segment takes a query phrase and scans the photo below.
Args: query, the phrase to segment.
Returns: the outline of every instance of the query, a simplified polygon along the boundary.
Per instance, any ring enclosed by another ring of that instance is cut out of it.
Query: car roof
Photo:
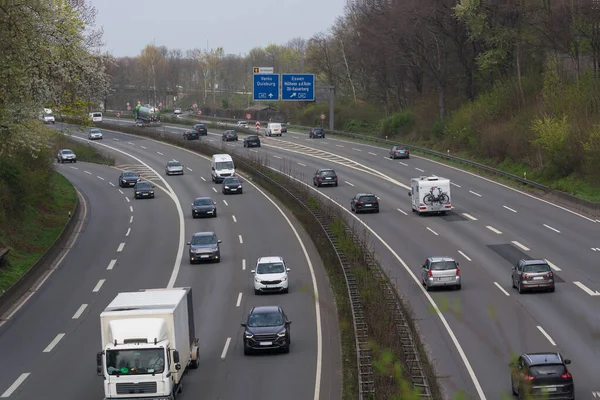
[[[251,314],[274,313],[275,312],[279,313],[281,310],[279,306],[258,306],[253,308],[252,309],[250,313]]]
[[[240,180],[239,177],[235,176],[230,176],[228,177],[224,177],[224,181],[229,180],[238,180],[238,181]]]
[[[257,264],[264,263],[268,263],[283,262],[283,257],[279,256],[266,256],[264,257],[260,257],[257,262]]]
[[[319,168],[318,170],[319,172],[328,171],[334,171],[334,169],[332,168]]]
[[[237,131],[233,130],[226,130],[225,132],[224,130],[224,134],[229,133],[234,133]]]
[[[535,265],[544,264],[548,264],[546,260],[540,259],[522,259],[521,262],[525,265]]]
[[[195,198],[194,202],[195,201],[198,200],[202,200],[207,199],[211,200],[213,199],[207,196],[202,196],[204,197],[199,197]]]
[[[528,365],[533,365],[554,364],[563,364],[562,356],[558,353],[526,353],[521,356],[527,361]]]
[[[372,193],[357,193],[357,196],[361,197],[366,196],[372,196],[377,197]]]
[[[428,259],[432,262],[440,262],[449,261],[453,261],[455,262],[454,258],[450,257],[442,256],[435,256],[433,257],[429,257]]]
[[[137,185],[142,184],[146,184],[150,185],[152,184],[148,181],[139,181],[135,184]]]
[[[62,152],[67,151],[72,152],[72,150],[68,149],[61,149],[60,151]]]
[[[193,234],[193,237],[212,236],[216,235],[215,234],[214,232],[197,232]]]
[[[168,164],[175,163],[180,163],[180,161],[176,160],[170,160],[169,162],[168,160]]]
[[[256,135],[250,135],[246,137],[247,139],[252,138],[260,138]]]
[[[123,171],[124,176],[126,174],[133,174],[139,176],[139,174],[137,172],[133,171]]]

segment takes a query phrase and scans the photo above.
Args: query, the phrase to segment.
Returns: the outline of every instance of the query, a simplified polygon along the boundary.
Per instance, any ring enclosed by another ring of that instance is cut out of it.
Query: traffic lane
[[[81,304],[81,293],[91,291],[109,262],[109,255],[90,259],[88,255],[94,253],[96,248],[104,254],[114,254],[127,229],[128,222],[125,218],[129,212],[123,197],[104,182],[95,177],[99,174],[105,174],[109,168],[81,163],[77,163],[79,171],[60,164],[56,169],[73,183],[87,201],[81,207],[87,207],[87,215],[84,227],[73,247],[54,273],[48,279],[11,319],[0,328],[0,350],[3,355],[0,361],[0,393],[8,388],[23,370],[31,369],[43,350],[54,338],[59,333],[62,322],[71,318]],[[111,216],[109,210],[114,214],[123,218],[111,225],[106,223]],[[94,172],[93,175],[83,173],[83,168]],[[110,205],[109,209],[103,206]]]
[[[53,400],[58,400],[66,398],[103,398],[103,380],[93,372],[94,353],[103,349],[100,339],[100,314],[119,292],[137,291],[141,289],[166,287],[175,262],[178,243],[178,216],[172,200],[165,195],[158,194],[155,199],[138,200],[134,204],[132,228],[125,247],[118,257],[113,257],[119,260],[110,271],[104,266],[102,279],[107,279],[98,292],[93,292],[89,286],[80,301],[89,304],[79,319],[67,319],[63,321],[64,327],[60,332],[67,332],[66,336],[35,368],[22,386],[22,391],[14,398],[21,399],[46,398]],[[56,382],[64,380],[65,371],[69,371],[69,375],[72,380],[69,385],[56,386]],[[81,368],[82,361],[90,368]],[[127,190],[123,190],[127,195],[132,196]]]

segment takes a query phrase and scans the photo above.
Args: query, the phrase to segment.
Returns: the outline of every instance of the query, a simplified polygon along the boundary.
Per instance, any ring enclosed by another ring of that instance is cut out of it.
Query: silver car
[[[522,259],[514,266],[513,266],[511,274],[512,287],[518,289],[519,293],[522,293],[527,290],[532,290],[536,289],[541,290],[546,290],[551,292],[555,292],[555,282],[553,272],[551,268],[546,260],[526,260]]]
[[[173,160],[168,162],[165,169],[166,175],[178,174],[183,175],[184,173],[184,167],[179,161]]]
[[[88,139],[90,140],[103,139],[103,135],[99,128],[91,128],[88,134]]]
[[[423,286],[429,291],[434,287],[451,287],[461,290],[461,278],[459,266],[459,263],[450,257],[429,257],[422,267],[421,278]]]
[[[77,162],[77,159],[75,154],[72,150],[68,149],[62,149],[58,151],[57,156],[57,161],[58,163],[71,162]]]

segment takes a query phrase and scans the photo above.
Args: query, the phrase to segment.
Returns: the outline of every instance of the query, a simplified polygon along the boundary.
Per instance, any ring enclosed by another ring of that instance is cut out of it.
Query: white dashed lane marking
[[[469,190],[470,193],[479,197],[482,197],[482,195],[473,191]]]
[[[112,259],[109,264],[107,268],[107,270],[112,270],[116,264],[117,260],[118,259]]]
[[[240,244],[243,244],[243,240],[242,235],[238,235],[239,240]]]
[[[511,208],[504,205],[503,204],[503,208],[504,208],[514,213],[517,213],[517,211]]]
[[[19,387],[25,380],[30,374],[31,373],[22,373],[15,381],[0,397],[1,398],[7,398],[11,396]]]
[[[458,253],[462,255],[463,257],[469,261],[472,261],[471,258],[466,255],[463,251],[459,250],[458,249]]]
[[[82,315],[86,308],[87,308],[88,304],[82,304],[79,308],[75,313],[72,318],[73,319],[77,319]]]
[[[105,279],[100,279],[96,285],[93,290],[94,293],[99,292],[99,291],[104,283],[105,281]]]
[[[60,341],[65,335],[65,333],[59,333],[50,343],[43,351],[45,353],[51,352],[54,348]]]

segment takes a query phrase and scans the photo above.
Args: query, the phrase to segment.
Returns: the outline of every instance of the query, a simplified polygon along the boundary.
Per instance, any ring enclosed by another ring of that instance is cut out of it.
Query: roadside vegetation
[[[0,296],[27,271],[33,266],[55,241],[64,228],[76,203],[76,191],[66,178],[55,171],[54,162],[57,149],[67,147],[75,151],[79,160],[106,163],[111,161],[94,153],[91,148],[74,142],[38,121],[45,108],[51,108],[55,116],[87,125],[90,102],[98,96],[103,99],[110,83],[104,69],[110,58],[93,51],[100,43],[101,33],[93,29],[95,10],[84,2],[26,2],[5,2],[0,9],[0,34],[3,38],[3,45],[0,50],[0,85],[2,92],[0,99],[0,210],[0,249],[9,248],[7,264],[0,269]],[[37,29],[16,29],[25,26],[35,26]]]

